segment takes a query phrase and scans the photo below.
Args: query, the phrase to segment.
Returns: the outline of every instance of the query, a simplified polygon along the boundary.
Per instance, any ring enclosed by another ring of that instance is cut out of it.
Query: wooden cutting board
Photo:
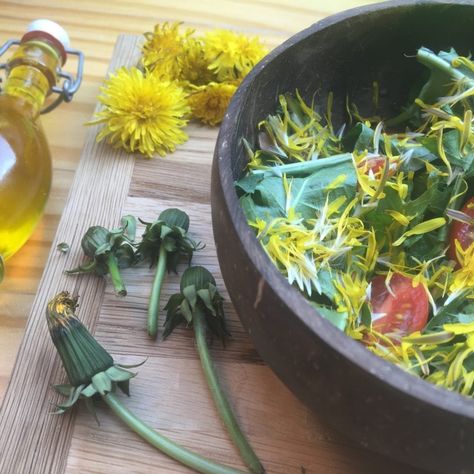
[[[125,299],[115,296],[110,282],[91,275],[67,276],[63,271],[75,267],[83,258],[79,240],[90,225],[117,226],[122,215],[130,214],[152,221],[166,207],[180,207],[190,214],[192,237],[206,243],[206,248],[195,255],[194,263],[205,265],[216,275],[219,289],[226,297],[225,308],[233,338],[225,349],[215,343],[212,352],[224,385],[244,429],[268,471],[272,473],[379,473],[420,472],[391,462],[363,450],[322,424],[302,406],[262,362],[239,322],[226,293],[220,274],[212,236],[210,206],[210,179],[212,156],[217,129],[193,124],[188,127],[189,141],[167,158],[149,160],[128,155],[96,141],[97,126],[89,129],[78,169],[32,309],[10,383],[0,413],[0,473],[181,473],[190,471],[150,447],[113,417],[105,406],[99,405],[100,427],[83,407],[62,416],[51,416],[52,406],[58,399],[49,386],[66,380],[49,336],[44,315],[47,302],[60,291],[65,290],[80,296],[79,316],[119,363],[132,363],[148,358],[131,384],[131,397],[124,402],[143,419],[164,434],[204,455],[237,467],[243,467],[218,418],[202,374],[190,329],[179,329],[166,341],[151,341],[146,334],[146,311],[153,272],[144,265],[122,272],[129,293]],[[119,36],[109,70],[136,64],[138,56],[137,36]],[[163,302],[179,288],[179,276],[169,275],[162,294]],[[55,249],[59,241],[70,244],[70,253],[64,254]]]

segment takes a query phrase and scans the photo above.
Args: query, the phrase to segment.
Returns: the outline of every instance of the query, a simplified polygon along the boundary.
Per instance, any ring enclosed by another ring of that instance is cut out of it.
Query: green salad
[[[474,84],[474,62],[453,50],[436,53],[420,47],[415,58],[427,68],[430,76],[413,101],[397,117],[379,117],[378,112],[378,85],[374,85],[374,116],[364,118],[347,99],[347,120],[343,127],[335,129],[332,119],[333,96],[329,94],[325,111],[318,113],[314,103],[307,103],[298,93],[281,95],[277,111],[259,124],[258,145],[243,141],[249,156],[247,172],[236,184],[242,208],[261,245],[278,270],[303,294],[319,314],[376,354],[433,383],[469,396],[474,394],[474,132],[473,124]]]

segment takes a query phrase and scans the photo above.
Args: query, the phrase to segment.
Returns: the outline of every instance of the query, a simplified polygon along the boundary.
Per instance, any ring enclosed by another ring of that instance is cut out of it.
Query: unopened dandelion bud
[[[72,385],[76,386],[90,383],[92,379],[97,373],[105,371],[114,364],[113,357],[99,344],[75,315],[75,310],[77,306],[77,298],[70,296],[68,292],[61,292],[49,302],[46,313],[48,325],[52,340],[62,361],[69,380]]]

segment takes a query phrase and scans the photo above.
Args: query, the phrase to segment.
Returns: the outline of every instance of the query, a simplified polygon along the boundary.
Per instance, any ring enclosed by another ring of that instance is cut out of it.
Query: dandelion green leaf
[[[373,149],[373,144],[374,130],[362,123],[358,123],[345,135],[342,141],[345,150],[352,152],[352,151],[356,151],[360,152]]]
[[[235,186],[239,195],[243,194],[253,194],[257,186],[263,179],[263,175],[251,174],[247,174],[239,180],[235,182]]]
[[[340,196],[345,196],[351,200],[355,195],[357,180],[355,171],[352,162],[343,162],[326,167],[322,165],[320,171],[303,178],[288,178],[291,185],[290,192],[285,187],[284,180],[280,177],[271,176],[262,178],[251,195],[251,203],[248,197],[240,199],[248,219],[251,215],[266,220],[273,218],[286,216],[289,206],[300,216],[305,219],[314,218],[316,210],[320,210],[324,206],[328,193],[331,199],[335,199]],[[337,187],[328,191],[326,188],[341,175],[346,175],[346,180]],[[325,159],[321,159],[322,164]]]

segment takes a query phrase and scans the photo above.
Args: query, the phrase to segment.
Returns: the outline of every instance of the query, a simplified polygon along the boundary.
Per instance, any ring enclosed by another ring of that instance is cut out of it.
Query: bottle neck
[[[30,40],[21,44],[8,63],[8,75],[4,89],[3,94],[14,98],[19,102],[26,113],[34,118],[38,116],[44,104],[46,97],[51,89],[56,84],[57,78],[56,73],[60,64],[60,57],[56,50],[48,44],[42,41]]]

